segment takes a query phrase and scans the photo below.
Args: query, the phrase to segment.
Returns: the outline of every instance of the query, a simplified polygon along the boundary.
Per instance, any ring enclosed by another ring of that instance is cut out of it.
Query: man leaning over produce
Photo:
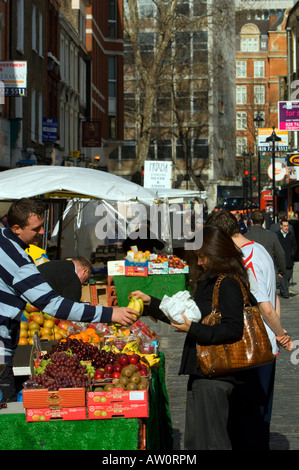
[[[110,323],[117,322],[125,326],[132,324],[136,318],[133,314],[135,310],[125,307],[116,307],[110,308],[102,306],[93,306],[69,300],[58,295],[43,278],[31,258],[25,250],[30,244],[37,245],[40,237],[44,232],[43,226],[44,220],[44,208],[33,200],[24,198],[13,203],[8,212],[8,228],[0,228],[0,387],[5,401],[16,401],[16,395],[13,373],[13,357],[18,344],[21,317],[26,303],[30,303],[51,316],[74,321]]]

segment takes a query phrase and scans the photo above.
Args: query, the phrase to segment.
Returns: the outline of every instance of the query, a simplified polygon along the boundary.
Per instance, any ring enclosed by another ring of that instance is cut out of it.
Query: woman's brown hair
[[[216,226],[208,225],[203,226],[203,240],[202,247],[194,252],[196,256],[207,257],[209,261],[205,271],[198,265],[198,269],[199,279],[205,278],[208,275],[217,276],[221,274],[233,274],[238,276],[243,282],[247,288],[249,284],[247,272],[243,262],[243,256],[241,251],[236,246],[229,235],[227,235],[225,231]]]

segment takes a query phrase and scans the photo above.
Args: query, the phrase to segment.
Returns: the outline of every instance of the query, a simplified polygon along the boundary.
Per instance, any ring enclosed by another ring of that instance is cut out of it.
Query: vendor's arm
[[[82,303],[72,301],[58,295],[44,279],[32,261],[20,267],[14,279],[13,286],[14,290],[23,300],[35,306],[44,312],[52,316],[73,321],[110,323],[112,321],[118,322],[126,327],[136,321],[135,311],[126,307],[105,307],[100,305],[94,306]]]

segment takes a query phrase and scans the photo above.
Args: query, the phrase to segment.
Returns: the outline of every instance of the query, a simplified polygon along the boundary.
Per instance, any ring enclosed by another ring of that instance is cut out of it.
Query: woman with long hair
[[[220,285],[219,296],[219,302],[222,318],[221,323],[211,326],[196,322],[190,321],[184,316],[184,323],[171,325],[186,334],[179,374],[185,374],[189,375],[187,394],[185,432],[185,450],[227,450],[232,448],[229,433],[229,416],[233,393],[237,383],[237,378],[233,375],[214,378],[205,376],[197,365],[197,344],[206,345],[232,343],[241,339],[243,334],[243,296],[239,282],[231,276],[237,275],[244,284],[253,303],[255,299],[250,296],[247,273],[242,260],[242,254],[227,234],[221,229],[215,226],[206,225],[203,229],[203,240],[202,247],[195,252],[198,265],[197,275],[198,281],[194,299],[201,312],[202,318],[211,313],[213,289],[219,275],[226,274]],[[139,291],[135,291],[133,296],[142,298],[150,315],[161,321],[170,322],[159,308],[160,300]]]

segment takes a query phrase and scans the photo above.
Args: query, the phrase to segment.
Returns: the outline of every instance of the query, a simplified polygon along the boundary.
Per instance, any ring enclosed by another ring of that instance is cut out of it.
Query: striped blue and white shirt
[[[87,304],[74,302],[68,299],[62,297],[55,293],[39,272],[32,259],[25,251],[27,247],[20,238],[15,235],[10,228],[0,229],[0,364],[13,365],[13,360],[14,352],[18,344],[21,317],[27,302],[35,306],[44,312],[54,317],[75,321],[88,322],[95,322],[110,323],[112,314],[112,308],[97,306],[91,306]]]

